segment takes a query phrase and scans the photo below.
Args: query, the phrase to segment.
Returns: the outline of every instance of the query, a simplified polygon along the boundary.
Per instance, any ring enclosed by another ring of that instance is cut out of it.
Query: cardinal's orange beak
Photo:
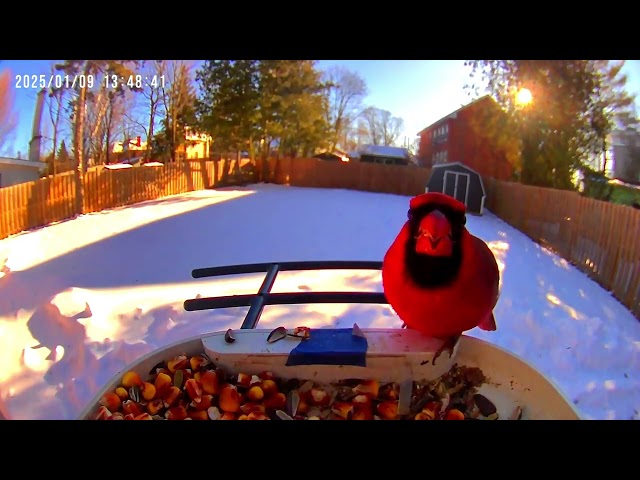
[[[445,215],[438,210],[434,210],[423,218],[420,222],[418,231],[416,235],[416,253],[424,255],[437,256],[443,257],[452,255],[453,247],[451,236],[451,225]]]

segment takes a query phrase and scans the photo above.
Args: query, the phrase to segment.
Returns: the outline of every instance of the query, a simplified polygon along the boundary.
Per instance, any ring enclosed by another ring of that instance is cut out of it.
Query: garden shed
[[[448,195],[464,203],[469,213],[480,215],[483,214],[486,192],[480,174],[474,170],[459,162],[433,165],[430,177],[425,190],[427,192],[440,192]]]

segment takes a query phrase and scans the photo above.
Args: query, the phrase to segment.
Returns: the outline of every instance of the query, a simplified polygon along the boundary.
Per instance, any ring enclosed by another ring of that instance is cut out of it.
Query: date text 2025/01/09
[[[93,88],[95,81],[94,75],[88,74],[89,75],[45,74],[38,75],[32,74],[17,74],[15,77],[15,89],[49,89],[53,88],[58,89],[72,89],[77,87],[84,88]]]

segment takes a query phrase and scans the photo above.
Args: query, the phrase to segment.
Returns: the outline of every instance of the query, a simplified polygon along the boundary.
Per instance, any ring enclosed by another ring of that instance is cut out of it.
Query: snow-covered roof
[[[117,164],[110,164],[104,165],[104,168],[110,170],[115,170],[132,168],[134,167],[130,164],[124,163],[121,163]]]
[[[39,162],[22,159],[11,158],[7,157],[0,157],[0,164],[28,167],[42,169],[47,164],[44,162]]]
[[[368,155],[386,157],[390,157],[403,158],[408,160],[410,159],[410,155],[409,151],[405,148],[401,147],[385,146],[379,145],[365,145],[358,151],[359,155],[357,156]]]

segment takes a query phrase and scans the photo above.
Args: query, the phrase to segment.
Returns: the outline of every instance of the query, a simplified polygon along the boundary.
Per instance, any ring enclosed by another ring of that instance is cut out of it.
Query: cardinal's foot
[[[457,335],[455,336],[449,337],[445,339],[441,347],[437,350],[432,362],[434,366],[437,358],[444,352],[448,350],[450,359],[453,355],[453,351],[459,340],[462,335]]]
[[[406,323],[403,323],[401,327],[402,329],[406,329],[407,327]]]

